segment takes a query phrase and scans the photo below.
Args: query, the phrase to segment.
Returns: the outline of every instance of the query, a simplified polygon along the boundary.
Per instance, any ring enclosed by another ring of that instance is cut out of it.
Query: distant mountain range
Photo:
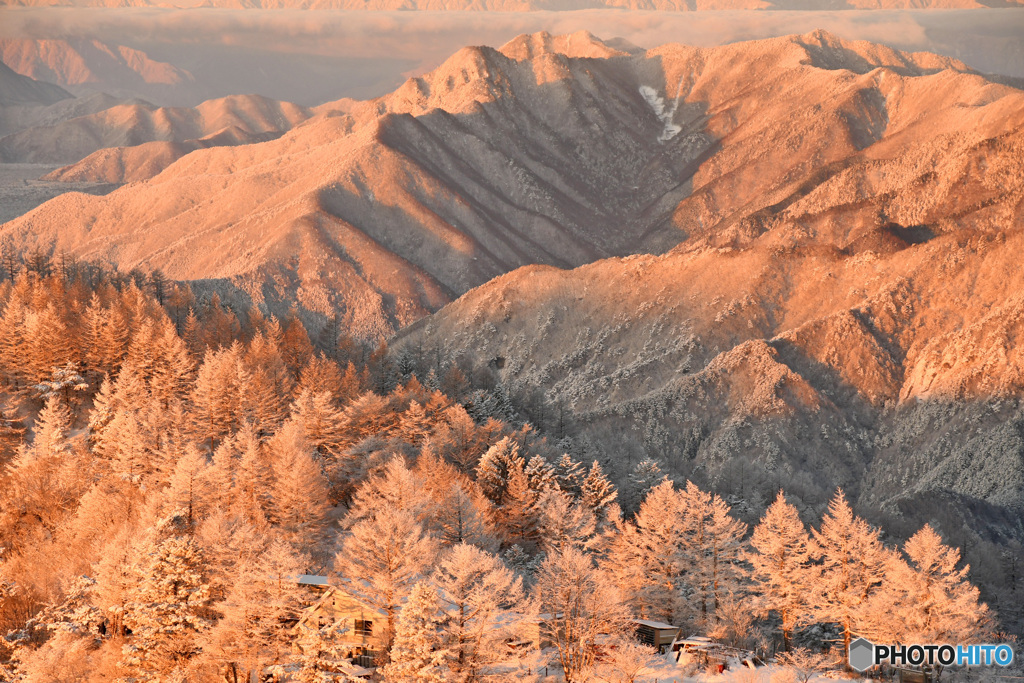
[[[128,269],[141,265],[217,289],[235,306],[261,304],[281,314],[297,303],[312,325],[337,312],[346,330],[365,339],[392,338],[393,349],[421,358],[464,358],[510,392],[536,422],[609,459],[619,476],[643,457],[752,501],[780,484],[809,505],[821,505],[839,484],[860,504],[892,514],[887,529],[931,519],[995,542],[1024,538],[1024,361],[1017,349],[1024,330],[1024,281],[1018,258],[1024,242],[1024,91],[988,79],[952,59],[817,33],[707,48],[667,45],[648,50],[587,35],[522,35],[499,49],[465,47],[435,70],[374,101],[340,101],[307,111],[266,102],[255,119],[252,101],[206,104],[202,121],[235,121],[219,133],[231,139],[237,123],[286,116],[289,129],[276,139],[215,149],[162,143],[102,150],[52,176],[130,184],[103,197],[66,193],[2,227],[0,237],[20,246],[64,249]],[[168,112],[126,109],[142,129],[172,118]]]

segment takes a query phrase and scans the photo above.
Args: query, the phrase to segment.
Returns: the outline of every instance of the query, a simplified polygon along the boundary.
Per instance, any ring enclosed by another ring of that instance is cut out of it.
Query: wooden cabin
[[[659,653],[664,653],[670,648],[674,640],[678,637],[680,629],[673,625],[657,621],[641,619],[634,619],[633,621],[638,641],[646,645],[656,648]]]
[[[371,660],[383,647],[387,616],[386,612],[363,602],[340,586],[328,586],[323,592],[322,596],[303,612],[296,625],[297,630],[314,628],[319,629],[330,624],[335,624],[345,629],[338,639],[346,651],[345,656],[361,663]]]

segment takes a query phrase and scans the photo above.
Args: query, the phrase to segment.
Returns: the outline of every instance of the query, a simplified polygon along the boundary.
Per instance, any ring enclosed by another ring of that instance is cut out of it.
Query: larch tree
[[[125,612],[125,624],[132,633],[124,652],[124,665],[142,680],[159,679],[187,662],[198,650],[196,636],[209,626],[201,612],[210,600],[209,587],[205,579],[203,555],[194,537],[187,531],[183,517],[173,516],[160,521],[143,552],[144,557],[138,567],[137,582],[129,591]]]
[[[597,656],[597,640],[600,635],[618,633],[627,630],[629,614],[618,591],[601,570],[597,569],[589,556],[573,548],[569,548],[562,552],[549,555],[537,572],[534,596],[541,638],[554,643],[558,650],[560,660],[567,683],[581,683],[590,679]]]
[[[350,525],[359,520],[373,516],[386,507],[408,511],[419,522],[425,525],[434,517],[435,504],[422,477],[407,467],[403,458],[399,456],[391,457],[382,470],[368,478],[355,492],[345,520],[345,525]]]
[[[811,592],[817,582],[812,565],[811,544],[810,537],[795,507],[788,503],[781,490],[755,529],[750,542],[752,549],[746,556],[752,567],[752,578],[755,591],[760,595],[764,609],[777,614],[781,621],[780,627],[785,651],[791,650],[792,632],[811,616]]]
[[[491,504],[479,492],[474,498],[464,483],[456,480],[451,482],[447,489],[441,492],[435,499],[435,512],[428,521],[436,536],[444,545],[451,546],[466,542],[485,549],[497,550],[498,543],[486,516]]]
[[[944,544],[941,538],[930,525],[926,525],[904,544],[903,549],[906,561],[894,559],[889,566],[886,595],[878,603],[890,604],[892,635],[899,642],[942,643],[964,643],[977,642],[989,634],[990,616],[987,604],[980,602],[979,590],[971,584],[968,578],[969,566],[958,567],[960,554],[958,550]]]
[[[216,606],[222,617],[203,639],[205,657],[216,662],[229,683],[248,683],[255,675],[261,678],[267,665],[278,664],[291,653],[291,633],[281,625],[296,615],[302,608],[300,590],[295,580],[309,561],[298,554],[287,544],[271,540],[254,556],[236,566],[226,598]]]
[[[398,620],[391,660],[383,669],[384,680],[393,683],[444,683],[452,678],[446,662],[450,655],[445,648],[440,626],[441,618],[439,595],[433,585],[426,581],[421,581],[414,586]]]
[[[170,510],[183,510],[188,529],[194,529],[198,518],[204,516],[209,504],[209,480],[206,476],[210,465],[206,457],[193,446],[189,446],[184,451],[174,467],[165,495]]]
[[[853,635],[869,632],[878,620],[888,618],[876,613],[872,599],[882,588],[890,555],[881,542],[879,530],[873,528],[862,519],[854,515],[841,488],[837,489],[818,530],[812,529],[814,557],[820,564],[820,577],[812,593],[815,600],[815,612],[819,620],[839,624],[843,630],[843,647],[844,661],[848,660],[849,648]]]
[[[696,610],[698,620],[707,626],[710,617],[717,620],[717,608],[723,596],[734,591],[740,583],[739,559],[747,526],[731,517],[729,507],[719,496],[704,492],[689,480],[685,488],[679,493],[678,530],[681,535],[680,553],[686,581],[692,592],[690,606]]]
[[[596,520],[589,509],[571,498],[569,494],[559,489],[548,489],[539,495],[534,505],[535,513],[537,517],[540,545],[543,551],[548,553],[561,551],[568,547],[574,547],[581,550],[587,548],[592,541],[596,532]]]
[[[327,481],[299,426],[289,420],[268,444],[272,454],[271,463],[273,478],[273,519],[287,540],[300,550],[311,550],[318,542],[326,521],[326,515],[329,507]]]
[[[617,496],[617,490],[604,473],[599,463],[595,459],[586,475],[581,486],[581,502],[593,513],[599,524],[607,521],[607,512],[610,506],[615,503]]]
[[[683,565],[682,548],[684,540],[681,528],[680,496],[671,481],[666,479],[652,489],[644,500],[632,523],[624,522],[619,527],[619,532],[611,542],[605,564],[620,586],[626,593],[624,597],[642,618],[652,617],[672,623],[683,610],[681,591],[683,584]]]
[[[538,528],[537,510],[535,506],[536,494],[529,486],[529,481],[523,469],[522,462],[513,464],[508,474],[508,481],[501,504],[495,507],[496,526],[513,542],[525,546],[529,546],[537,542]]]
[[[388,650],[394,635],[397,614],[416,581],[422,579],[436,556],[436,542],[425,533],[422,526],[409,511],[385,506],[373,515],[354,524],[342,543],[342,548],[335,558],[335,570],[348,580],[344,588],[368,604],[377,608],[388,616],[384,639],[385,646]]]
[[[305,437],[321,458],[332,460],[341,455],[345,445],[345,422],[343,414],[334,403],[333,396],[330,392],[313,393],[308,390],[303,390],[291,405],[291,418],[303,428]]]
[[[448,665],[454,674],[451,680],[476,681],[486,672],[486,668],[500,659],[509,621],[523,598],[522,582],[497,556],[463,542],[444,552],[431,578],[441,595],[443,646],[450,654]]]

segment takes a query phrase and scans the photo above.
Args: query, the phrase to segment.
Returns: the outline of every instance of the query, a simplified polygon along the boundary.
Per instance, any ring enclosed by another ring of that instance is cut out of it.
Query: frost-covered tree
[[[946,545],[930,525],[926,525],[903,545],[906,562],[895,558],[890,563],[886,580],[886,595],[879,600],[876,609],[883,603],[891,605],[889,623],[893,631],[890,636],[898,642],[949,643],[977,642],[988,634],[990,627],[990,617],[987,605],[979,601],[979,590],[970,583],[967,566],[957,568],[961,558],[959,551]]]
[[[88,383],[81,373],[79,365],[76,361],[68,361],[62,366],[53,368],[49,379],[44,380],[35,386],[35,390],[44,401],[49,399],[53,394],[59,394],[65,403],[70,405],[75,394],[85,392],[89,387]]]
[[[649,676],[663,661],[655,648],[639,643],[628,634],[614,634],[607,646],[606,654],[598,668],[601,679],[613,683],[632,683],[649,680]]]
[[[474,546],[463,543],[455,546],[443,554],[431,578],[441,597],[443,646],[450,654],[448,665],[454,674],[452,680],[469,681],[477,680],[487,666],[501,659],[503,642],[511,619],[523,598],[522,582],[499,558]]]
[[[750,542],[752,549],[746,556],[751,565],[754,589],[760,596],[764,609],[778,615],[785,650],[790,651],[793,630],[811,617],[811,592],[817,582],[811,560],[810,537],[795,507],[788,503],[781,490],[776,499],[768,509],[755,529]]]
[[[413,585],[424,576],[436,556],[436,542],[426,535],[422,526],[409,511],[384,506],[372,516],[355,523],[342,543],[342,548],[335,558],[335,569],[340,575],[349,579],[346,589],[368,604],[386,613],[387,619],[384,641],[388,649],[394,636],[396,616]]]
[[[581,486],[581,502],[592,512],[599,523],[605,521],[608,508],[617,500],[617,490],[604,473],[599,463],[595,459],[586,475]]]
[[[524,468],[524,472],[527,477],[530,489],[539,495],[546,491],[560,488],[554,467],[548,463],[544,457],[538,454],[531,457]]]
[[[435,504],[423,478],[407,467],[402,457],[397,456],[391,458],[382,470],[368,478],[354,494],[349,513],[346,517],[345,524],[350,525],[357,521],[371,517],[384,508],[407,510],[418,522],[425,523],[433,517]]]
[[[501,505],[495,509],[499,527],[512,542],[530,546],[537,540],[538,524],[535,493],[529,486],[529,481],[520,462],[513,465],[508,475],[508,481]]]
[[[590,557],[575,549],[569,548],[562,552],[549,555],[538,571],[534,594],[541,637],[556,645],[567,683],[581,683],[590,679],[597,655],[597,638],[602,635],[626,631],[629,614],[617,590],[603,572],[595,567]]]
[[[437,590],[428,581],[420,581],[413,587],[399,617],[390,661],[383,669],[384,680],[395,683],[442,683],[450,679],[450,672],[447,663],[451,653],[445,648],[440,623],[442,618]]]
[[[524,470],[526,464],[519,452],[519,445],[509,437],[503,437],[482,455],[476,467],[476,475],[477,481],[486,496],[496,504],[502,504],[512,471],[517,468]]]
[[[300,429],[294,422],[288,421],[269,444],[272,453],[271,468],[273,479],[273,505],[274,519],[286,539],[299,550],[308,550],[317,543],[326,522],[326,514],[329,507],[327,482]]]
[[[428,522],[435,535],[444,545],[453,546],[462,543],[467,543],[489,550],[496,550],[499,545],[483,511],[489,511],[489,503],[479,492],[475,498],[467,489],[467,486],[459,481],[453,481],[435,500],[436,504],[435,513]]]
[[[296,554],[290,545],[272,540],[256,554],[239,563],[232,574],[230,586],[225,599],[217,604],[221,616],[216,625],[202,638],[204,657],[216,663],[229,681],[250,681],[254,674],[260,674],[268,665],[281,663],[283,658],[290,654],[292,633],[281,626],[297,615],[302,608],[300,590],[295,581],[297,575],[301,573],[308,560]]]
[[[707,624],[710,616],[717,620],[717,610],[722,597],[737,590],[743,577],[739,562],[747,526],[731,517],[729,507],[719,496],[704,492],[689,480],[685,488],[677,494],[678,509],[673,519],[681,539],[680,554],[682,567],[685,573],[684,579],[692,593],[688,604],[701,622]]]
[[[586,477],[586,471],[581,463],[575,460],[567,453],[563,453],[554,466],[558,484],[561,489],[573,496],[581,496],[583,483]]]
[[[125,609],[125,623],[132,635],[124,649],[124,665],[137,677],[144,680],[158,679],[184,664],[198,651],[196,636],[207,628],[208,624],[202,613],[210,598],[209,586],[204,575],[204,559],[196,540],[188,533],[185,519],[175,516],[161,520],[142,552],[143,557],[137,568],[137,583],[129,588]]]
[[[817,531],[812,528],[814,556],[820,564],[820,577],[812,591],[818,620],[839,624],[843,630],[843,651],[844,661],[848,660],[849,646],[853,635],[870,631],[879,620],[889,618],[875,612],[872,597],[881,590],[889,560],[889,553],[880,540],[880,532],[852,513],[842,490],[838,488]]]
[[[188,528],[194,528],[198,517],[205,513],[209,502],[209,480],[207,476],[209,464],[205,456],[194,447],[188,447],[178,460],[171,475],[165,495],[171,509],[184,511]]]
[[[651,490],[664,480],[665,476],[657,462],[648,457],[638,462],[629,475],[630,493],[630,509],[636,510]]]
[[[610,543],[604,565],[637,615],[646,618],[652,617],[671,623],[682,610],[681,595],[684,565],[682,549],[685,540],[680,524],[680,498],[672,483],[666,479],[652,489],[642,503],[633,522],[620,522]]]
[[[574,501],[566,492],[558,489],[548,489],[539,495],[534,505],[538,526],[539,541],[542,550],[547,553],[558,552],[569,547],[583,549],[589,546],[596,532],[596,521],[590,510],[578,501]]]

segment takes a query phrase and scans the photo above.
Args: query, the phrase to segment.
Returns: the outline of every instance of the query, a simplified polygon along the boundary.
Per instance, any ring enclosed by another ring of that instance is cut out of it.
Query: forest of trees
[[[664,620],[732,644],[797,658],[831,647],[836,662],[853,635],[899,642],[968,642],[989,639],[1001,627],[971,584],[958,553],[927,525],[898,548],[852,511],[840,490],[817,525],[807,526],[781,491],[753,529],[736,518],[724,500],[691,482],[673,483],[652,460],[637,464],[620,492],[599,461],[581,461],[517,417],[502,393],[473,387],[456,364],[417,376],[382,348],[366,349],[336,331],[312,342],[297,314],[281,322],[259,311],[232,312],[215,297],[199,302],[188,288],[155,274],[118,274],[84,264],[10,263],[0,289],[0,636],[0,681],[242,681],[273,666],[301,681],[344,680],[330,675],[334,628],[302,633],[288,625],[303,606],[298,574],[327,575],[388,616],[378,675],[389,681],[471,681],[512,677],[502,666],[518,624],[535,623],[557,648],[552,660],[568,680],[631,680],[653,654],[630,639],[630,619]],[[597,643],[617,638],[613,656],[599,657]]]

